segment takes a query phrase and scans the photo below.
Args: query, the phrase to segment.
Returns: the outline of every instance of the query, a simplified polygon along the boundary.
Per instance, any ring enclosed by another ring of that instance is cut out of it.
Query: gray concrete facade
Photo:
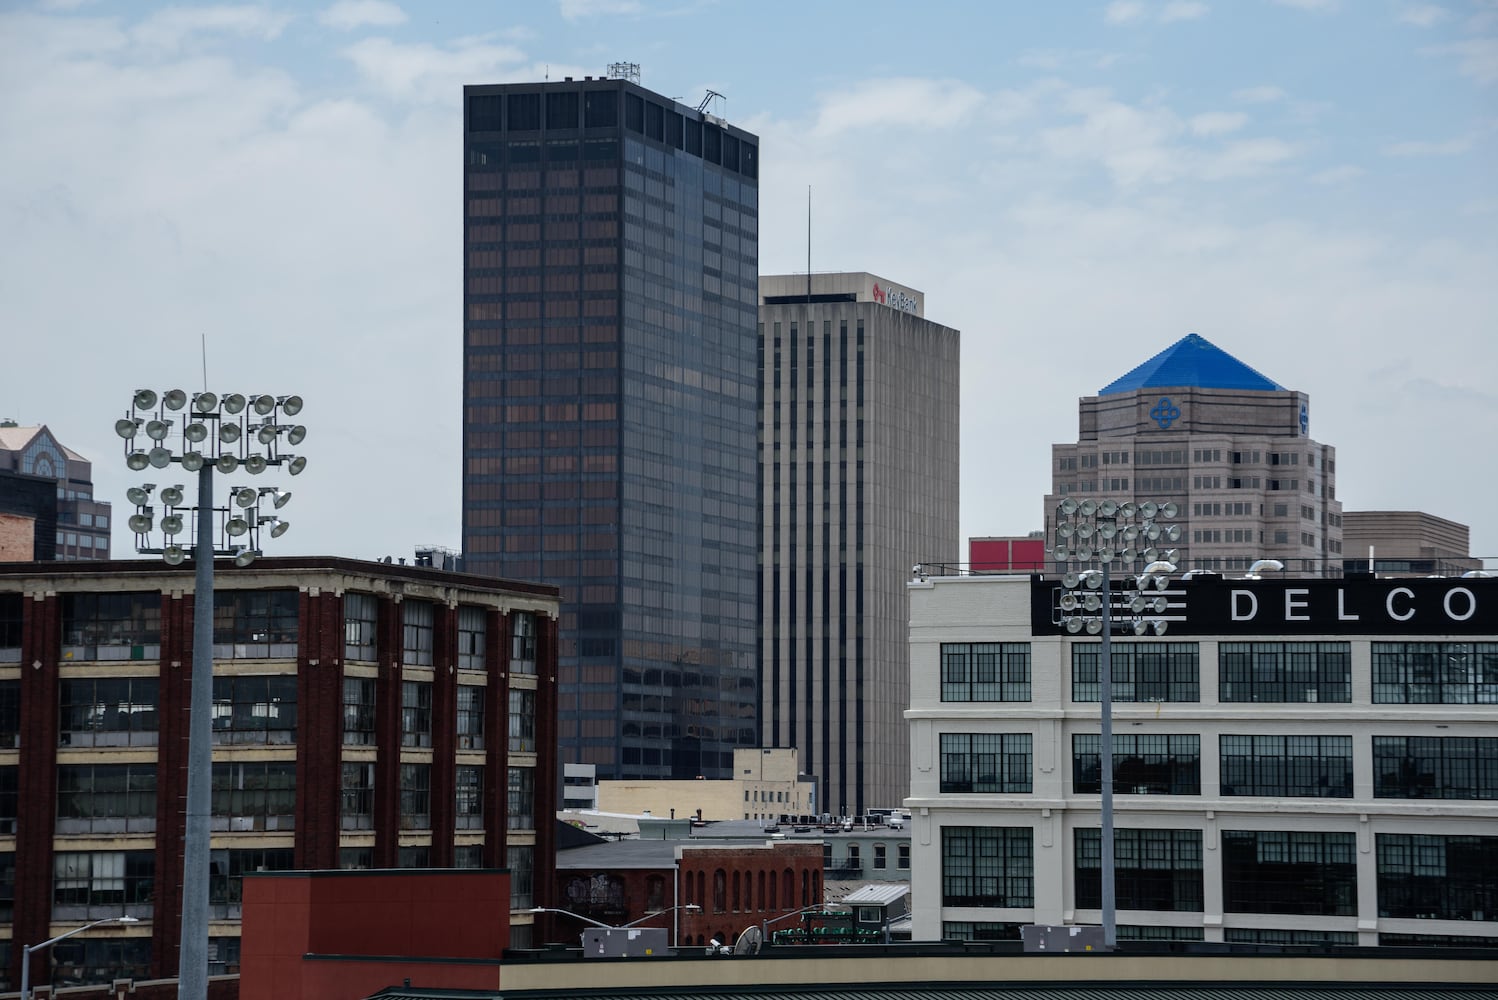
[[[908,745],[902,714],[908,702],[908,600],[904,584],[913,563],[956,560],[959,549],[959,332],[924,318],[925,295],[866,272],[765,276],[760,279],[761,404],[760,721],[763,745],[799,748],[806,771],[817,778],[822,809],[835,815],[860,815],[869,807],[896,807],[908,791]]]

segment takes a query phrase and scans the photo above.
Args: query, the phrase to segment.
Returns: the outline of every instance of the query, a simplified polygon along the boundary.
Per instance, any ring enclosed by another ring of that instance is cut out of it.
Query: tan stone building
[[[1172,521],[1182,529],[1175,563],[1182,569],[1243,572],[1258,559],[1279,559],[1288,575],[1340,575],[1343,546],[1343,514],[1336,496],[1336,449],[1310,438],[1309,395],[1280,386],[1196,334],[1191,334],[1079,403],[1078,441],[1052,445],[1052,489],[1045,499],[1046,539],[1054,538],[1056,506],[1064,497],[1175,502],[1180,512]]]
[[[1348,569],[1367,571],[1371,560],[1373,573],[1421,573],[1453,575],[1482,568],[1482,560],[1470,557],[1469,526],[1419,511],[1350,511],[1345,514],[1344,528],[1345,564]]]
[[[760,749],[739,749],[734,752],[734,777],[726,780],[603,780],[597,786],[598,810],[607,813],[645,814],[663,818],[699,818],[705,820],[752,819],[771,820],[783,815],[808,815],[818,813],[814,780],[799,772],[799,754],[794,748]]]

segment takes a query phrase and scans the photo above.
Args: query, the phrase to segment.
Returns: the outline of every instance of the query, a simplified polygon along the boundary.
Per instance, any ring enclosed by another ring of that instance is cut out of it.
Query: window
[[[1498,704],[1498,643],[1446,642],[1373,642],[1372,647],[1373,699],[1375,703],[1406,704]]]
[[[902,870],[909,870],[910,864],[911,848],[908,842],[897,844],[897,867]]]
[[[1357,914],[1355,834],[1334,832],[1226,831],[1222,833],[1224,910],[1230,912],[1271,913],[1319,915],[1353,915]]]
[[[19,747],[20,697],[20,680],[0,681],[0,750]]]
[[[400,830],[424,830],[431,828],[430,789],[430,764],[402,763],[400,767]]]
[[[1199,702],[1199,649],[1196,643],[1133,642],[1115,642],[1111,645],[1112,697],[1113,702]],[[1074,643],[1072,647],[1072,699],[1076,702],[1099,702],[1100,643]]]
[[[410,869],[430,867],[430,844],[416,844],[415,845],[399,846],[397,852],[397,868]]]
[[[212,826],[214,830],[240,832],[293,829],[296,797],[296,766],[294,762],[235,762],[214,762],[212,769]]]
[[[288,658],[297,656],[299,592],[293,590],[274,591],[215,591],[214,657],[224,659],[265,658]]]
[[[511,643],[510,672],[522,674],[536,674],[537,622],[535,614],[523,612],[516,612],[511,614]]]
[[[218,849],[210,851],[210,917],[214,919],[238,919],[241,915],[242,891],[242,878],[244,873],[262,871],[288,871],[294,868],[293,850],[289,848]]]
[[[18,767],[14,765],[0,766],[0,836],[13,836],[16,832],[18,797]]]
[[[511,689],[509,693],[509,747],[511,751],[532,753],[536,752],[535,724],[535,691],[528,689]]]
[[[60,765],[57,769],[57,833],[136,833],[153,832],[156,827],[156,764],[104,764]]]
[[[873,847],[873,868],[876,870],[886,870],[888,866],[887,851],[887,845],[880,843],[876,843]]]
[[[464,765],[457,765],[455,777],[456,797],[456,829],[483,830],[483,789],[482,785],[483,771],[482,766]]]
[[[942,939],[962,941],[1020,941],[1022,924],[1014,922],[994,922],[944,921],[942,925]]]
[[[1347,703],[1351,701],[1351,665],[1350,644],[1345,642],[1224,642],[1219,647],[1219,697],[1222,702]]]
[[[432,604],[420,601],[406,601],[402,603],[403,615],[403,663],[407,665],[431,665],[433,661],[435,612]]]
[[[58,852],[54,856],[53,920],[89,920],[126,915],[147,918],[151,917],[154,880],[154,852],[150,850],[134,851]]]
[[[1324,948],[1334,946],[1355,946],[1359,943],[1357,931],[1339,931],[1274,928],[1226,928],[1224,932],[1224,942],[1231,943],[1260,944]]]
[[[341,766],[341,830],[373,830],[374,763],[344,762]]]
[[[1377,838],[1377,892],[1379,916],[1457,920],[1490,921],[1498,911],[1498,836],[1448,836],[1378,833]]]
[[[1122,794],[1200,795],[1200,736],[1195,734],[1115,734],[1113,738],[1114,789]],[[1075,794],[1101,793],[1101,734],[1073,734],[1073,781]]]
[[[91,594],[63,594],[61,603],[63,634],[63,660],[160,660],[160,618],[162,597],[159,591]]]
[[[377,634],[378,606],[377,600],[372,594],[346,593],[344,600],[345,648],[345,660],[375,661],[377,657],[376,638]]]
[[[15,663],[21,661],[23,610],[22,595],[18,593],[0,594],[0,663]]]
[[[486,666],[486,613],[483,608],[468,606],[461,606],[458,612],[458,664],[459,669],[484,670]]]
[[[940,737],[941,768],[940,791],[944,793],[1030,793],[1032,789],[1032,738],[1030,733],[1004,734],[961,734],[943,733]]]
[[[216,744],[288,744],[294,742],[297,723],[297,679],[295,675],[230,675],[213,677],[213,739]]]
[[[942,831],[942,906],[1006,907],[1033,907],[1033,833],[1030,827],[944,827]]]
[[[1498,799],[1498,737],[1452,737],[1373,736],[1372,741],[1375,797],[1388,798],[1477,799]]]
[[[943,643],[941,649],[942,689],[941,699],[945,702],[1030,701],[1030,647],[1028,643]]]
[[[485,748],[485,705],[486,687],[459,684],[457,688],[457,746],[459,750],[478,750]]]
[[[432,683],[420,681],[402,681],[402,747],[430,747],[432,743]]]
[[[1221,735],[1221,794],[1231,796],[1352,797],[1352,738],[1347,736]]]
[[[9,922],[14,920],[15,881],[15,853],[11,852],[0,852],[0,920]]]
[[[59,683],[60,718],[59,725],[59,743],[65,746],[90,747],[154,746],[157,742],[158,718],[158,680],[153,677],[100,677],[96,678],[64,678]]]
[[[534,848],[530,846],[507,846],[506,851],[506,865],[510,871],[511,887],[511,911],[530,909],[533,905],[533,867]]]
[[[1115,899],[1117,909],[1201,912],[1203,908],[1202,832],[1194,830],[1117,829],[1114,833]],[[1093,909],[1101,907],[1101,829],[1079,828],[1074,833],[1076,908]]]
[[[471,845],[455,845],[453,853],[453,868],[460,869],[476,869],[484,867],[483,860],[483,845],[479,844]]]
[[[531,830],[536,828],[534,811],[535,789],[534,785],[535,777],[533,768],[510,767],[508,772],[507,817],[507,828],[513,830]]]
[[[343,744],[351,746],[372,746],[376,743],[375,722],[375,711],[376,683],[373,678],[345,677],[343,684]]]

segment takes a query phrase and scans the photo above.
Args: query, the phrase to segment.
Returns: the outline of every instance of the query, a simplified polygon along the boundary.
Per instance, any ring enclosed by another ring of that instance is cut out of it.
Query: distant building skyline
[[[46,425],[24,426],[0,422],[0,561],[13,560],[69,561],[110,559],[111,504],[94,499],[91,461],[61,444]]]
[[[758,265],[758,138],[742,129],[618,78],[465,87],[463,557],[468,572],[549,582],[562,588],[559,736],[563,761],[595,764],[600,778],[728,776],[735,747],[757,746],[755,635],[757,345],[755,323]]]

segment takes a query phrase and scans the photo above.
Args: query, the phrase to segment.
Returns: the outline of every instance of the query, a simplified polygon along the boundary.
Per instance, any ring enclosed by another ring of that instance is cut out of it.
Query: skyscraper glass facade
[[[758,140],[746,132],[621,80],[587,80],[465,88],[464,555],[469,572],[547,582],[561,586],[559,727],[562,759],[597,764],[601,775],[624,777],[727,777],[734,747],[756,745],[756,509]]]

